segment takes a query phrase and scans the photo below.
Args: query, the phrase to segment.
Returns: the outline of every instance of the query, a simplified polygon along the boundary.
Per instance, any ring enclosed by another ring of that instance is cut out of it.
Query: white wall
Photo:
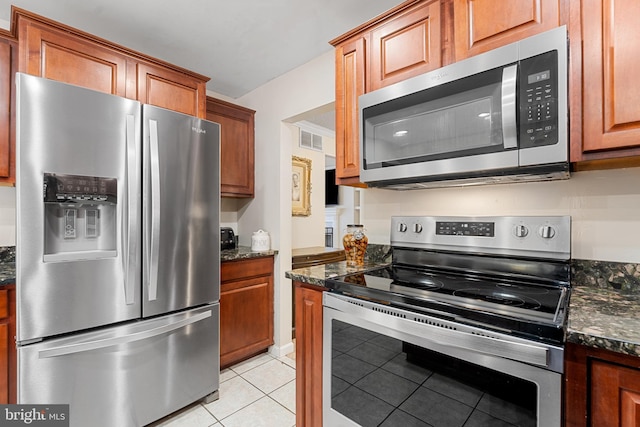
[[[276,260],[275,277],[275,304],[274,347],[272,351],[277,354],[285,354],[293,349],[291,341],[291,281],[284,277],[284,272],[291,268],[292,221],[291,216],[291,162],[293,138],[289,126],[285,122],[291,118],[334,101],[334,53],[330,51],[325,54],[290,72],[269,82],[235,101],[239,104],[255,110],[256,162],[255,174],[256,188],[256,198],[238,212],[238,226],[241,231],[241,239],[245,230],[255,230],[262,228],[270,233],[273,248],[280,252]]]
[[[288,127],[292,133],[293,142],[292,147],[292,155],[311,160],[311,193],[310,197],[311,209],[311,214],[308,216],[292,216],[292,238],[291,245],[292,249],[309,247],[324,246],[324,237],[325,215],[324,205],[325,185],[325,152],[302,148],[298,144],[298,136],[299,128],[292,125]],[[323,137],[323,145],[326,140]]]
[[[0,186],[0,246],[15,246],[15,231],[16,221],[15,214],[16,204],[15,187],[8,187]]]
[[[573,173],[570,180],[533,183],[509,184],[410,191],[398,191],[379,189],[364,189],[362,221],[368,231],[370,242],[384,244],[389,242],[389,218],[395,215],[570,215],[572,219],[572,258],[581,259],[640,263],[640,168]]]

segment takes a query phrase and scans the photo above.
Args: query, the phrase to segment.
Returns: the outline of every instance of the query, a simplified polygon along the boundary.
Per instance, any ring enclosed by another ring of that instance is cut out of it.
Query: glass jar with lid
[[[364,225],[358,224],[349,224],[343,237],[343,245],[345,250],[347,266],[359,266],[364,265],[364,259],[368,243],[368,239],[365,233]]]

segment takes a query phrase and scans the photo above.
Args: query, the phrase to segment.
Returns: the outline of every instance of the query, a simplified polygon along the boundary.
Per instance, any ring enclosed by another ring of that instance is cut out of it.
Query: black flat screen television
[[[326,169],[325,172],[325,206],[335,205],[339,205],[339,189],[335,182],[335,169]]]

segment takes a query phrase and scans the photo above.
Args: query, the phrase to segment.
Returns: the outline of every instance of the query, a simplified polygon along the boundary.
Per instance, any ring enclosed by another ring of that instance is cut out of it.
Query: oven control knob
[[[407,225],[403,223],[399,223],[398,226],[398,231],[401,232],[406,232],[407,230]]]
[[[515,225],[514,232],[515,236],[518,237],[522,238],[527,236],[529,232],[528,228],[524,225],[517,225],[516,227]]]
[[[547,239],[552,238],[555,236],[555,230],[552,226],[546,225],[545,226],[541,226],[539,229],[539,233],[540,237]]]
[[[421,224],[417,223],[416,222],[413,226],[413,232],[416,233],[421,233],[423,230],[423,226]]]

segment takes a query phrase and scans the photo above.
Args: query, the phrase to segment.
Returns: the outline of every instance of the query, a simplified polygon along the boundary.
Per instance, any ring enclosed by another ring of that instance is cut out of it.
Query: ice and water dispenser
[[[113,178],[45,173],[43,186],[45,214],[44,241],[44,261],[67,261],[116,257],[117,233],[117,180]]]

